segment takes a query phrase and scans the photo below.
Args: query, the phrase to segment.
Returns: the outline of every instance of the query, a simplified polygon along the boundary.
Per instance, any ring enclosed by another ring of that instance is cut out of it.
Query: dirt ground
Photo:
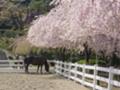
[[[78,84],[73,81],[69,80],[57,75],[53,74],[42,74],[44,75],[36,74],[24,74],[10,73],[6,74],[8,73],[3,73],[1,74],[0,72],[0,90],[91,90],[84,87],[79,84]]]

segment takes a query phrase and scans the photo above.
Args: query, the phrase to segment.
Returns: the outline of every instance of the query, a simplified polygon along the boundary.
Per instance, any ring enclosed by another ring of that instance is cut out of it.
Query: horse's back
[[[31,63],[31,64],[36,65],[41,65],[45,63],[46,59],[42,57],[34,57],[34,58]]]
[[[45,63],[46,62],[46,58],[38,56],[33,56],[25,58],[24,63],[29,64],[37,65],[41,65]]]

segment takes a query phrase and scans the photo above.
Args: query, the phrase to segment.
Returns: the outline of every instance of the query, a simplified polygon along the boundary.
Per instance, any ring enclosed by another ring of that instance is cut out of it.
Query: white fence
[[[113,68],[111,67],[109,68],[99,67],[95,65],[95,66],[86,65],[82,65],[75,63],[76,64],[71,63],[67,63],[63,62],[65,63],[59,61],[55,61],[56,65],[55,68],[55,72],[68,78],[78,82],[82,84],[83,85],[88,86],[93,88],[93,90],[112,90],[112,86],[120,87],[120,70],[118,69]],[[0,72],[24,72],[24,65],[23,60],[0,60]],[[115,78],[119,77],[119,80]],[[33,67],[30,69],[34,69]],[[98,83],[99,80],[99,85]]]
[[[23,60],[0,60],[0,72],[24,72],[24,65]]]
[[[118,76],[119,78],[120,74],[120,70],[119,69],[115,69],[111,67],[109,68],[107,68],[99,67],[95,65],[96,66],[86,65],[82,65],[75,63],[76,64],[71,63],[67,63],[63,62],[65,63],[58,61],[56,61],[56,64],[55,69],[56,73],[57,73],[66,77],[73,80],[78,82],[82,84],[83,85],[93,88],[93,90],[112,90],[112,86],[120,87],[120,81],[116,79],[116,80],[114,79]]]
[[[24,63],[24,61],[22,60],[0,60],[0,73],[14,73],[12,72],[16,73],[21,72],[25,72]],[[29,71],[34,72],[38,71],[37,70],[37,67],[32,65],[29,65]],[[49,63],[52,61],[48,61]]]

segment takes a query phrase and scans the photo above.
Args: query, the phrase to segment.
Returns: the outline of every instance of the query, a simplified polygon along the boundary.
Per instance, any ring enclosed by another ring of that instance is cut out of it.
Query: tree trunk
[[[86,62],[86,64],[89,64],[90,57],[91,53],[91,49],[89,48],[87,43],[86,43],[82,46],[84,46],[84,50]]]

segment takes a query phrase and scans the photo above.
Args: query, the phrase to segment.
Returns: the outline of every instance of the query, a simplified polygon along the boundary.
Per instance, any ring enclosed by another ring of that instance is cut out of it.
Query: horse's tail
[[[49,65],[46,59],[45,62],[45,68],[46,72],[49,72]]]

